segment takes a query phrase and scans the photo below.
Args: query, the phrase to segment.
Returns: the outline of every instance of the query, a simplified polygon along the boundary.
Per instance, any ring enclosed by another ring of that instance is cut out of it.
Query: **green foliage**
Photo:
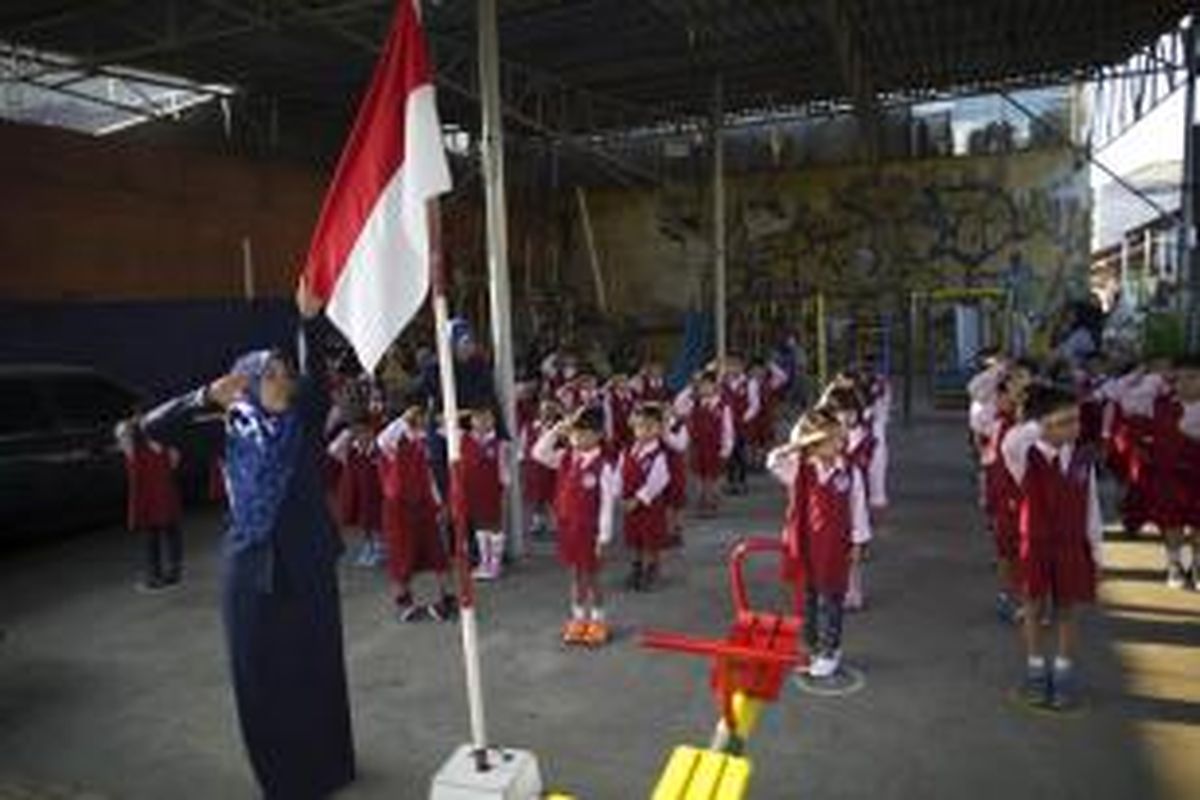
[[[1147,314],[1143,329],[1143,358],[1173,357],[1181,355],[1186,351],[1186,321],[1181,313],[1160,311]]]

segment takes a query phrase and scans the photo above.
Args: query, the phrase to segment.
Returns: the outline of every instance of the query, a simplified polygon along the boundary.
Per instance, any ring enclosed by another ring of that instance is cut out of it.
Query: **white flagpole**
[[[472,740],[477,769],[487,770],[487,739],[473,579],[466,556],[465,537],[467,533],[461,502],[465,498],[461,470],[461,434],[450,326],[440,228],[440,212],[438,200],[429,200],[430,262],[433,293],[432,297],[442,399],[442,405],[448,456],[450,518],[454,533],[454,566],[459,585],[460,622]]]

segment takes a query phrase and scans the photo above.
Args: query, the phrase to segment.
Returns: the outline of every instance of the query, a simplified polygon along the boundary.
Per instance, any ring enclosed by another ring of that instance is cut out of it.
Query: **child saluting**
[[[608,642],[610,633],[604,610],[600,576],[603,552],[613,539],[615,511],[621,493],[619,472],[602,447],[605,427],[603,412],[598,408],[584,408],[567,420],[546,431],[533,446],[532,458],[557,473],[554,508],[560,561],[571,573],[571,616],[563,630],[563,643],[598,646]]]

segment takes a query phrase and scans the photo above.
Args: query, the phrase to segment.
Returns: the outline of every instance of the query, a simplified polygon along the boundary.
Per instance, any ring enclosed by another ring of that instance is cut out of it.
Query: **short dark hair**
[[[1025,415],[1026,419],[1034,420],[1041,419],[1057,411],[1078,406],[1079,402],[1076,392],[1070,387],[1057,383],[1038,381],[1030,385],[1025,402]]]
[[[571,420],[571,428],[579,430],[588,431],[596,433],[603,433],[604,429],[604,417],[602,409],[592,406],[586,406],[575,413]]]

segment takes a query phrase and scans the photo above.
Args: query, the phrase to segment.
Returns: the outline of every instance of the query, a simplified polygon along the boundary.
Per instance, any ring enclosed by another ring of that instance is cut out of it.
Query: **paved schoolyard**
[[[867,687],[848,698],[816,698],[789,689],[750,743],[756,769],[751,796],[759,800],[815,798],[1142,799],[1200,797],[1200,597],[1159,586],[1157,548],[1149,541],[1110,543],[1104,606],[1085,620],[1084,670],[1092,691],[1086,711],[1068,718],[1037,716],[1012,706],[1006,694],[1020,667],[1014,636],[992,617],[989,548],[974,510],[959,421],[942,418],[895,431],[892,513],[880,532],[869,578],[871,608],[847,622],[847,657],[866,672]],[[145,800],[250,798],[256,796],[235,729],[218,624],[214,559],[220,516],[206,511],[188,521],[189,581],[184,590],[149,598],[132,591],[133,542],[121,531],[102,531],[0,558],[0,721],[0,798]],[[759,477],[750,496],[730,503],[717,520],[689,523],[687,549],[666,562],[667,584],[650,596],[614,593],[610,610],[623,635],[601,653],[564,652],[556,641],[565,606],[565,580],[544,544],[501,585],[482,588],[482,641],[491,730],[496,741],[536,750],[550,784],[596,800],[644,798],[673,744],[706,742],[714,719],[703,662],[639,650],[633,636],[641,625],[720,636],[730,613],[722,553],[737,534],[778,530],[783,493]],[[457,627],[399,626],[389,618],[382,574],[348,567],[343,570],[347,649],[361,778],[345,800],[422,798],[439,763],[465,735],[467,726]],[[623,565],[607,575],[614,588],[623,575]],[[775,573],[764,567],[755,573],[768,585]]]

